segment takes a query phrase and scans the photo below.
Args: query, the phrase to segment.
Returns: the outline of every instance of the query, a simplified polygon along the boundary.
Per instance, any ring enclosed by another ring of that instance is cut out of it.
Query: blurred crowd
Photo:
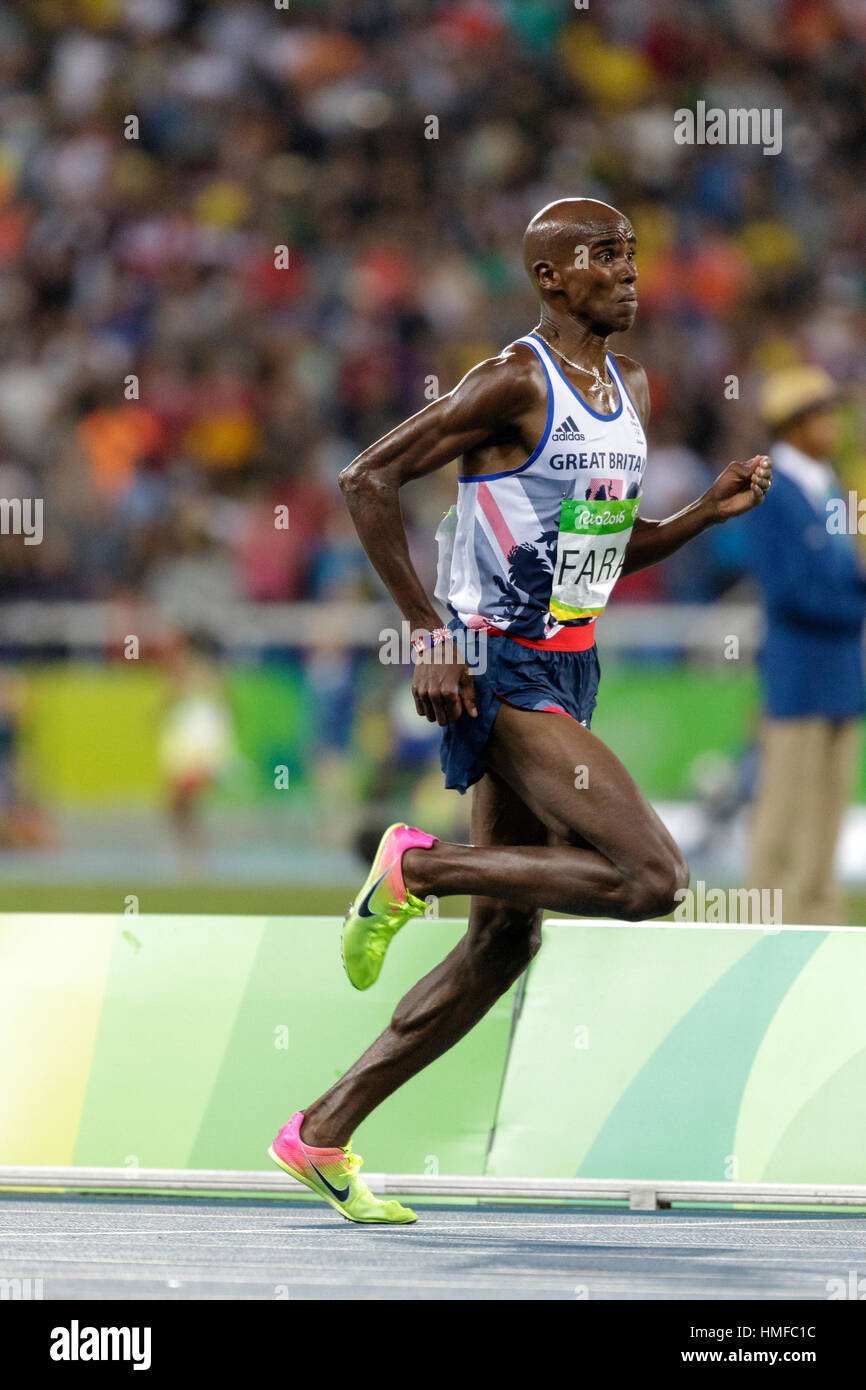
[[[840,468],[851,486],[866,486],[856,391],[866,377],[866,7],[858,0],[597,0],[583,8],[553,0],[251,0],[24,0],[0,6],[0,496],[45,498],[43,544],[6,536],[0,549],[0,591],[6,599],[140,596],[164,603],[362,599],[379,593],[335,487],[336,474],[355,454],[537,320],[534,297],[520,262],[520,236],[533,211],[557,196],[587,195],[615,203],[632,218],[638,237],[641,306],[637,325],[619,347],[648,366],[654,406],[644,514],[666,516],[700,492],[723,464],[766,448],[753,403],[763,371],[801,358],[821,364],[854,393]],[[702,600],[730,591],[744,570],[737,528],[719,528],[664,566],[623,583],[623,596]],[[701,99],[709,106],[782,109],[782,153],[768,157],[759,146],[681,146],[674,141],[674,112]],[[407,490],[406,514],[417,563],[432,589],[433,531],[456,486],[451,471]],[[274,507],[289,507],[289,531],[274,528]]]

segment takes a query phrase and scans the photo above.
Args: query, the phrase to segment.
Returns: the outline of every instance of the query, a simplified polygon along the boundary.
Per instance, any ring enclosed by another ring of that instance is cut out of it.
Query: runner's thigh
[[[620,760],[597,736],[567,715],[523,710],[502,704],[485,750],[485,762],[515,793],[528,812],[549,829],[551,842],[591,845],[623,871],[635,872],[660,861],[683,861],[677,845]]]

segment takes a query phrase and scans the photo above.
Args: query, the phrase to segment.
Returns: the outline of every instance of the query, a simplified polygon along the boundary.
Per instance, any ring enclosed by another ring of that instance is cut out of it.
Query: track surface
[[[415,1299],[420,1300],[729,1299],[828,1299],[828,1281],[866,1271],[866,1218],[841,1215],[686,1211],[647,1213],[559,1207],[418,1207],[419,1224],[395,1229],[353,1226],[315,1204],[215,1199],[36,1197],[23,1194],[0,1198],[0,1278],[41,1279],[44,1299]]]

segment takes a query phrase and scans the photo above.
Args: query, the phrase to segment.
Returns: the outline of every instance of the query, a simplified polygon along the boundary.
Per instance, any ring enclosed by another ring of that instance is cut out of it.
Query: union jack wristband
[[[454,637],[451,629],[445,626],[441,626],[427,633],[416,636],[411,639],[411,644],[420,657],[426,649],[434,648]]]

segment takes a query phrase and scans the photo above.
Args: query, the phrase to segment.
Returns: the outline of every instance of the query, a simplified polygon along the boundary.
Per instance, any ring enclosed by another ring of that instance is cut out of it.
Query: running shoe
[[[303,1112],[296,1112],[288,1123],[282,1127],[268,1150],[269,1155],[279,1167],[328,1202],[348,1220],[359,1223],[408,1224],[418,1220],[415,1212],[394,1200],[383,1201],[375,1197],[359,1174],[362,1158],[352,1152],[351,1143],[344,1148],[315,1148],[307,1145],[299,1138],[304,1116]]]
[[[430,848],[435,842],[435,837],[405,824],[394,824],[386,831],[379,845],[369,876],[352,904],[344,920],[341,943],[344,967],[351,984],[360,991],[369,988],[379,977],[387,950],[393,938],[409,918],[423,915],[427,904],[410,893],[404,884],[401,867],[403,854],[410,848]]]

